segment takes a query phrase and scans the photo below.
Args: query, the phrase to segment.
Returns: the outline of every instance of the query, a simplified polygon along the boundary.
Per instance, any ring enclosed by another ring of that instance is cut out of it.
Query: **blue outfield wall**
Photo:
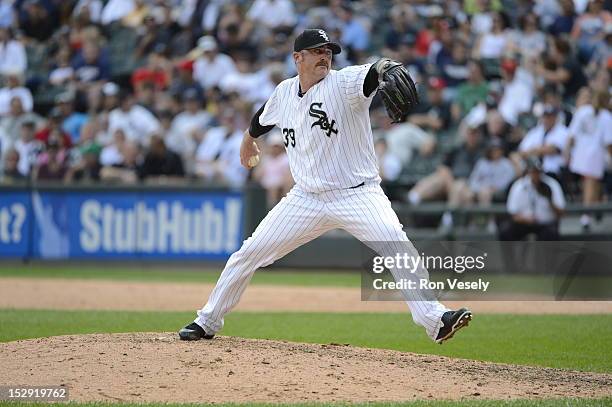
[[[218,261],[227,259],[241,244],[246,233],[250,233],[253,215],[245,210],[253,203],[248,191],[216,189],[181,189],[165,190],[140,188],[134,189],[80,189],[76,188],[22,189],[0,189],[0,258],[49,259],[181,259]]]

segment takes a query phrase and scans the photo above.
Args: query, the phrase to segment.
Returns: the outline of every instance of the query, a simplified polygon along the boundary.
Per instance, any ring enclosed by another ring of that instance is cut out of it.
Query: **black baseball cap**
[[[302,33],[297,36],[294,43],[294,51],[297,52],[307,49],[311,49],[326,45],[331,49],[334,55],[341,53],[341,48],[339,44],[330,41],[328,34],[323,29],[305,29]]]

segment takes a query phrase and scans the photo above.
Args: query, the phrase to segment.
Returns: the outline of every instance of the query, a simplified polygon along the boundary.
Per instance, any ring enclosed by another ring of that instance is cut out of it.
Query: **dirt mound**
[[[7,385],[64,385],[70,387],[70,400],[83,401],[237,402],[257,401],[264,402],[396,401],[420,399],[493,399],[559,397],[596,397],[612,395],[612,375],[481,362],[385,350],[358,348],[334,344],[325,345],[220,337],[210,341],[180,342],[175,333],[137,333],[133,334],[66,336],[0,343],[0,383]]]

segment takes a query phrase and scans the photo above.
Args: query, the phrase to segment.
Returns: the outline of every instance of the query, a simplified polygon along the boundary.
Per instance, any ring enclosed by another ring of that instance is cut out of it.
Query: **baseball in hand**
[[[250,157],[247,163],[250,168],[252,168],[259,164],[260,159],[259,155],[255,155]]]

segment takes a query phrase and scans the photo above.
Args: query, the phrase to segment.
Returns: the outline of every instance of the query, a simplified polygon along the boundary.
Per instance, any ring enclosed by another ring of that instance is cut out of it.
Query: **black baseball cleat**
[[[435,341],[440,344],[449,339],[460,329],[468,325],[472,318],[472,312],[465,308],[462,308],[456,311],[448,311],[443,314],[441,318],[442,326],[440,327],[438,335]]]
[[[181,329],[178,333],[181,340],[192,341],[203,339],[212,339],[214,336],[214,334],[211,335],[206,333],[203,328],[198,325],[198,324],[194,322]]]

